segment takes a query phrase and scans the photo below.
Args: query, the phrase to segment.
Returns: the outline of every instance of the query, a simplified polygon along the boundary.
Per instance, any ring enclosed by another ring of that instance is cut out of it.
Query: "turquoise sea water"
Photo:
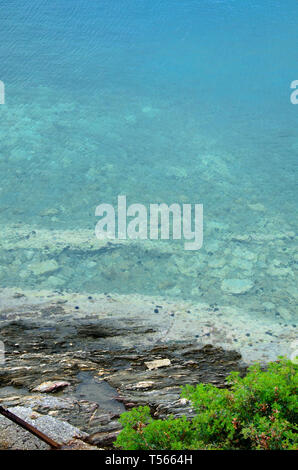
[[[136,293],[194,300],[211,304],[238,306],[255,315],[271,317],[273,321],[293,322],[297,314],[297,189],[298,107],[290,102],[290,83],[298,78],[297,0],[52,0],[2,1],[0,7],[0,79],[5,83],[6,103],[0,106],[0,221],[2,234],[0,286],[36,289],[49,288],[63,291]],[[83,229],[94,230],[96,224],[95,207],[102,202],[116,205],[119,194],[127,196],[128,203],[202,203],[204,207],[204,246],[198,252],[186,252],[178,241],[158,242],[151,247],[141,241],[96,251],[73,248],[72,239]],[[10,245],[5,247],[6,231],[44,230],[44,245],[22,247]],[[60,251],[51,247],[53,231],[61,231],[69,246]],[[51,270],[35,268],[54,260]],[[238,282],[244,287],[241,294],[234,292]]]

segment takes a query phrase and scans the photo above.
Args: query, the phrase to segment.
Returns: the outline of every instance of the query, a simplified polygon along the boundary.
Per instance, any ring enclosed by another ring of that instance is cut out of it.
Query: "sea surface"
[[[256,317],[270,318],[272,322],[295,324],[297,320],[297,205],[298,107],[290,102],[291,82],[298,79],[298,0],[144,0],[2,0],[0,6],[0,79],[5,83],[5,104],[0,106],[0,287],[94,293],[109,292],[186,299],[215,306],[234,306]],[[116,209],[118,195],[126,195],[128,204],[204,204],[204,244],[199,251],[186,251],[180,241],[129,241],[97,249],[95,208],[102,203],[112,204]],[[81,249],[78,238],[82,233],[94,238],[94,249]],[[35,245],[31,233],[44,240]],[[18,243],[23,239],[33,240],[27,244]],[[56,234],[63,244],[55,244]]]

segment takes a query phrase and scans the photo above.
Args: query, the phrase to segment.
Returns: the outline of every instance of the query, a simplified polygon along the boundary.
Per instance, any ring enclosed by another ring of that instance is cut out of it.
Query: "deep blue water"
[[[259,315],[279,316],[281,307],[294,319],[297,306],[297,246],[294,241],[297,228],[297,187],[298,107],[290,103],[290,83],[298,77],[297,0],[88,0],[34,0],[28,1],[2,0],[0,7],[0,78],[6,85],[6,104],[0,106],[0,220],[2,228],[16,224],[36,229],[63,230],[95,229],[94,209],[101,201],[115,204],[118,194],[125,194],[130,203],[204,203],[205,239],[203,249],[196,253],[186,253],[183,249],[164,255],[156,248],[149,252],[139,243],[107,253],[87,253],[53,254],[37,249],[31,253],[3,250],[0,277],[3,286],[46,287],[80,291],[110,291],[189,298],[210,303],[238,305]],[[254,287],[242,296],[227,294],[221,287],[224,279],[250,279]],[[48,275],[33,276],[29,266],[53,257],[60,266],[50,283]],[[234,234],[252,237],[249,242],[233,241]]]

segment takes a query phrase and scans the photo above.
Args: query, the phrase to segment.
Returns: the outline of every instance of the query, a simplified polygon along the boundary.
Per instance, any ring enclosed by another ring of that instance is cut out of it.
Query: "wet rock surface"
[[[125,315],[120,304],[116,302],[115,310],[107,311],[107,302],[96,302],[93,313],[82,308],[75,314],[61,298],[42,302],[26,301],[26,295],[18,306],[1,308],[0,337],[5,345],[5,362],[0,367],[0,404],[14,412],[23,411],[33,424],[49,434],[62,431],[54,436],[61,443],[66,443],[77,437],[89,444],[101,448],[111,448],[120,429],[119,414],[126,409],[145,404],[150,406],[155,417],[164,417],[171,413],[177,416],[184,414],[191,415],[192,411],[187,403],[179,398],[181,385],[208,382],[223,388],[228,373],[233,370],[246,371],[239,352],[180,338],[170,339],[164,334],[168,327],[170,315],[148,315],[141,305],[129,314]],[[15,434],[15,427],[5,418],[0,419],[0,445],[4,448],[45,448],[43,443],[37,443],[35,438],[24,438],[27,432],[22,430]],[[53,383],[46,391],[41,393],[43,382]],[[67,383],[66,387],[54,387],[55,383]]]

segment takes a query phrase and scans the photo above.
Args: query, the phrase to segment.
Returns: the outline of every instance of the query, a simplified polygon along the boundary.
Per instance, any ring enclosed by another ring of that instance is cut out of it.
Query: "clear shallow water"
[[[294,321],[297,309],[297,193],[298,107],[290,103],[290,83],[297,78],[297,1],[260,0],[247,2],[202,0],[108,1],[66,0],[18,2],[9,0],[1,4],[0,53],[1,57],[0,78],[6,85],[6,104],[0,107],[0,221],[3,231],[13,224],[39,230],[72,230],[74,235],[81,229],[93,230],[97,221],[94,215],[95,206],[103,202],[116,204],[118,194],[125,194],[129,203],[204,203],[204,246],[199,252],[187,252],[176,242],[171,242],[165,253],[163,241],[149,249],[142,242],[99,252],[72,250],[72,237],[67,233],[70,249],[59,251],[44,243],[45,249],[32,245],[25,249],[0,247],[0,285],[39,289],[48,288],[71,291],[137,293],[190,299],[213,304],[238,306],[257,315],[271,316],[274,321]],[[229,279],[244,280],[249,289],[241,295],[230,294],[223,283]],[[37,275],[31,266],[49,260],[57,261],[56,268]]]
[[[80,399],[86,399],[91,402],[99,403],[102,408],[108,411],[116,413],[120,413],[125,411],[124,405],[120,402],[116,401],[116,397],[118,396],[117,390],[112,387],[106,382],[102,380],[95,380],[92,374],[85,372],[81,372],[78,374],[78,378],[81,382],[77,387],[75,391],[75,395]]]

